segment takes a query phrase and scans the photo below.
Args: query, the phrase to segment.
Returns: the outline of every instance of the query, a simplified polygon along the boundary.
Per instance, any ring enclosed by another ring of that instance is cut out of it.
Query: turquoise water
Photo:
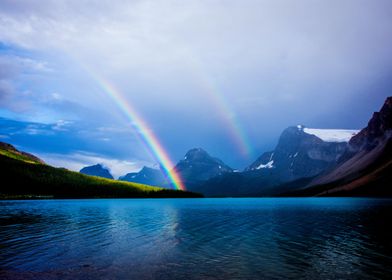
[[[232,279],[392,279],[392,200],[341,198],[234,198],[228,199],[125,199],[69,200],[0,201],[0,278],[7,279]]]

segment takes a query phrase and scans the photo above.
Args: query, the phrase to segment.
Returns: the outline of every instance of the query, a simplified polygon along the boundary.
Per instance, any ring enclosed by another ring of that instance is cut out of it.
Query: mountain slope
[[[17,150],[15,147],[10,144],[2,142],[0,142],[0,155],[6,156],[14,159],[23,161],[29,163],[42,164],[46,164],[42,160],[35,156],[31,154]]]
[[[392,188],[389,187],[392,181],[392,97],[389,97],[379,112],[375,112],[366,127],[350,140],[347,151],[343,156],[340,165],[327,174],[316,178],[305,188],[292,194],[296,195],[335,195],[339,196],[344,195],[392,195]]]
[[[167,185],[168,183],[166,179],[161,170],[157,169],[151,168],[145,166],[138,172],[129,173],[125,175],[120,177],[119,180],[144,184],[159,186]]]
[[[0,187],[0,198],[27,197],[47,196],[61,198],[86,198],[109,197],[196,197],[200,195],[193,193],[159,188],[140,184],[124,182],[90,176],[71,171],[61,168],[56,168],[43,164],[37,157],[19,151],[7,144],[0,145],[0,170],[2,170],[2,183]]]
[[[110,172],[107,168],[100,164],[96,164],[96,165],[89,166],[82,168],[79,172],[86,175],[95,176],[110,179],[114,179]]]

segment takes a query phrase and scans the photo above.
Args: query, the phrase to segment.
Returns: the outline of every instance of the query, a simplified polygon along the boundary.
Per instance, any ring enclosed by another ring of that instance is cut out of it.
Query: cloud
[[[0,56],[0,107],[4,107],[8,105],[10,105],[10,101],[12,98],[15,92],[14,86],[10,80],[11,79],[15,76],[16,72],[15,65],[9,61],[6,60]]]
[[[41,158],[47,163],[54,166],[59,167],[63,167],[73,171],[78,171],[82,168],[86,166],[94,165],[99,163],[103,165],[109,169],[113,177],[117,178],[131,172],[138,172],[144,166],[151,166],[150,162],[138,160],[121,160],[105,157],[101,155],[92,153],[88,153],[81,151],[76,151],[75,153],[67,154],[46,153],[42,153],[36,154]]]
[[[53,132],[49,129],[47,129],[45,125],[29,124],[25,129],[25,130],[17,132],[20,133],[30,135],[43,135],[47,136],[49,135],[53,135]]]
[[[59,120],[53,125],[52,126],[52,130],[59,131],[69,131],[69,126],[72,125],[73,122],[71,121],[63,120]]]
[[[82,118],[94,118],[98,119],[102,113],[101,109],[93,109],[94,105],[90,107],[85,102],[78,89],[75,94],[66,94],[74,89],[67,84],[78,83],[65,80],[64,83],[58,80],[64,77],[64,70],[55,69],[50,67],[48,62],[38,59],[23,56],[34,56],[34,54],[25,51],[23,55],[21,54],[0,53],[0,109],[10,110],[9,111],[18,115],[18,119],[28,120],[38,122],[54,122],[60,119],[71,119],[76,120]],[[55,65],[60,68],[65,65],[60,64]],[[9,53],[13,49],[6,49]],[[84,89],[81,86],[79,90]],[[59,93],[58,89],[62,90]],[[55,61],[52,63],[59,63]]]
[[[29,57],[24,57],[19,55],[11,54],[0,54],[0,65],[2,66],[0,69],[0,77],[3,79],[9,78],[13,78],[18,75],[25,74],[38,73],[42,73],[46,74],[54,70],[50,67],[48,62],[40,60],[33,59]]]
[[[120,167],[115,166],[126,166],[130,168],[131,162],[136,162],[130,170],[138,169],[141,163],[152,166],[156,161],[147,155],[143,147],[134,134],[130,133],[130,128],[110,126],[100,127],[98,122],[97,124],[65,120],[59,120],[53,123],[44,124],[46,123],[18,121],[0,118],[0,132],[1,138],[25,151],[40,155],[54,155],[51,157],[60,163],[61,153],[67,158],[67,162],[73,163],[78,163],[78,167],[82,164],[104,163],[109,162],[108,167],[114,166],[115,173]],[[78,155],[73,162],[72,155]],[[75,165],[68,164],[63,167],[71,167]],[[111,163],[109,159],[114,159]],[[114,161],[115,157],[118,162]]]
[[[233,110],[242,109],[241,104],[257,95],[263,95],[267,104],[298,102],[317,96],[330,103],[332,98],[324,93],[317,93],[315,88],[326,88],[330,91],[344,92],[348,99],[357,94],[349,88],[362,86],[379,76],[379,71],[388,71],[392,62],[389,53],[392,46],[392,23],[387,11],[392,6],[390,1],[380,1],[376,3],[367,1],[327,1],[304,1],[286,1],[242,1],[240,5],[235,1],[196,1],[140,1],[123,2],[101,1],[93,5],[83,1],[34,1],[26,5],[6,1],[3,5],[2,14],[3,23],[0,32],[0,39],[31,49],[54,49],[64,53],[118,84],[128,92],[143,90],[143,94],[133,94],[132,100],[138,104],[155,102],[181,112],[180,102],[195,101],[197,96],[203,99],[203,84],[206,78],[212,80],[228,99],[234,102]],[[186,89],[176,90],[179,79]]]
[[[95,118],[120,126],[128,121],[111,97],[101,87],[103,79],[117,86],[126,102],[131,102],[175,158],[180,158],[187,149],[195,145],[215,150],[232,164],[238,161],[236,148],[230,141],[230,130],[222,124],[222,109],[210,97],[217,93],[230,104],[227,116],[240,124],[258,153],[270,147],[280,131],[291,124],[302,123],[315,127],[358,128],[366,124],[370,112],[376,110],[392,89],[390,78],[392,66],[392,32],[391,1],[344,0],[254,1],[159,0],[121,1],[104,0],[96,2],[72,0],[24,1],[0,1],[0,40],[9,46],[29,51],[32,56],[16,63],[34,73],[41,72],[46,77],[19,85],[9,75],[1,91],[0,102],[11,105],[11,96],[28,90],[34,97],[20,96],[35,112],[34,119],[43,111],[41,118],[87,120]],[[96,108],[97,114],[84,113],[84,107]],[[55,91],[61,98],[49,99]],[[101,136],[102,143],[113,137]],[[18,61],[15,55],[12,60]]]
[[[83,165],[90,165],[98,163],[103,163],[112,168],[113,167],[116,176],[124,175],[122,171],[126,172],[137,171],[143,166],[156,166],[157,162],[145,149],[137,137],[132,131],[131,127],[103,126],[99,123],[90,123],[62,120],[52,123],[37,123],[9,120],[0,118],[0,132],[4,137],[5,141],[14,145],[21,149],[38,155],[42,155],[47,162],[56,166],[62,166],[77,171]],[[226,143],[219,143],[219,147],[224,147]],[[181,151],[182,156],[186,151],[187,147]],[[136,163],[132,168],[129,162]],[[60,160],[64,154],[64,162]],[[196,139],[195,146],[198,140]]]
[[[9,100],[12,95],[14,90],[12,86],[8,81],[4,80],[0,80],[0,105],[3,106],[9,102]]]
[[[0,108],[6,108],[19,113],[31,109],[31,98],[33,94],[27,89],[21,89],[20,86],[21,80],[25,80],[28,75],[46,74],[52,71],[48,66],[47,62],[36,60],[26,57],[10,54],[0,54]]]

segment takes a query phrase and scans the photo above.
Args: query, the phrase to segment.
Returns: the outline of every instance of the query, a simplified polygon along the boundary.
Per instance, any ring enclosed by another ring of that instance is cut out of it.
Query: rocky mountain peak
[[[386,136],[390,135],[389,131],[392,131],[392,97],[388,97],[384,104],[379,112],[374,112],[372,117],[368,123],[367,127],[362,130],[355,136],[350,140],[349,145],[352,150],[357,151],[363,149],[370,150],[377,146],[382,139]]]
[[[277,178],[287,181],[305,177],[311,177],[316,175],[333,166],[344,152],[347,146],[347,142],[330,142],[324,141],[319,137],[314,134],[308,133],[309,129],[302,125],[287,127],[281,134],[278,143],[274,151],[267,152],[263,154],[252,164],[244,171],[258,172],[264,174],[275,174]],[[314,128],[311,132],[316,131]]]
[[[101,177],[110,179],[114,179],[110,172],[108,168],[105,167],[101,164],[97,164],[95,165],[89,166],[82,168],[79,172],[86,175]]]
[[[182,160],[176,165],[175,169],[183,180],[195,182],[196,181],[202,181],[227,172],[231,172],[234,170],[228,166],[221,160],[213,157],[209,155],[206,151],[201,148],[193,148],[186,153],[183,160]]]
[[[201,148],[194,148],[190,150],[185,154],[184,160],[189,161],[195,161],[207,159],[212,157],[206,152],[206,151]]]

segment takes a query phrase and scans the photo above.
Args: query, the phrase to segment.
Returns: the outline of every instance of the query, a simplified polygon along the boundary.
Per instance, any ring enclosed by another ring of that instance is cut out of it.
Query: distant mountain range
[[[201,148],[196,148],[188,151],[180,162],[173,168],[180,176],[187,187],[193,186],[197,186],[210,179],[223,174],[233,172],[234,170],[219,159],[211,156],[206,151]],[[144,166],[139,172],[132,172],[120,177],[119,180],[131,182],[147,184],[155,186],[161,186],[165,187],[170,185],[162,170]],[[95,172],[94,176],[99,176],[99,174]]]
[[[241,172],[235,171],[221,160],[210,155],[201,148],[191,149],[174,168],[183,180],[188,190],[201,193],[208,196],[266,196],[289,195],[381,195],[389,191],[384,187],[391,182],[390,173],[391,152],[390,141],[392,133],[391,123],[392,101],[391,96],[386,101],[380,112],[374,114],[367,127],[360,131],[356,130],[328,129],[314,129],[299,125],[287,128],[282,132],[275,150],[264,153],[251,164]],[[161,170],[144,167],[140,172],[130,173],[119,179],[123,180],[161,186],[167,186],[167,182]]]
[[[55,168],[46,164],[39,158],[31,154],[17,150],[15,147],[7,143],[0,142],[0,168],[2,176],[2,183],[0,186],[0,199],[17,199],[40,198],[97,198],[108,197],[112,198],[121,197],[131,198],[135,197],[139,198],[174,197],[200,197],[200,195],[188,192],[158,188],[140,184],[119,181],[103,178],[99,178],[70,171],[63,168]]]
[[[209,196],[248,196],[275,195],[281,193],[279,189],[274,187],[303,178],[311,178],[327,170],[334,168],[345,153],[347,148],[347,142],[359,131],[355,130],[343,130],[309,129],[300,125],[284,130],[274,151],[264,153],[253,163],[242,172],[235,171],[221,160],[210,155],[201,148],[192,149],[187,152],[182,160],[178,162],[174,169],[181,177],[188,190],[202,193]],[[119,179],[123,180],[160,186],[167,186],[167,182],[161,170],[144,167],[141,171],[127,174]]]
[[[203,194],[207,196],[380,196],[392,196],[391,182],[392,176],[392,97],[389,97],[379,112],[375,112],[366,127],[360,131],[352,130],[310,129],[302,125],[289,127],[283,131],[274,150],[264,153],[241,172],[230,167],[221,160],[208,154],[205,150],[198,148],[189,150],[174,168],[181,178],[189,191]],[[0,142],[0,166],[4,183],[0,189],[0,197],[24,195],[63,197],[194,197],[198,194],[183,192],[179,192],[151,187],[151,185],[165,187],[170,185],[162,170],[144,167],[139,172],[129,173],[114,181],[109,169],[100,164],[86,167],[81,169],[79,173],[49,166],[36,156],[18,150],[10,144]]]
[[[304,178],[312,178],[325,171],[330,170],[336,167],[340,159],[344,154],[347,148],[347,141],[359,131],[308,129],[301,125],[286,128],[280,137],[276,148],[272,151],[264,153],[253,163],[242,172],[224,174],[212,178],[197,186],[189,188],[192,190],[200,192],[210,196],[266,196],[277,195],[282,192],[277,186],[293,181]]]

